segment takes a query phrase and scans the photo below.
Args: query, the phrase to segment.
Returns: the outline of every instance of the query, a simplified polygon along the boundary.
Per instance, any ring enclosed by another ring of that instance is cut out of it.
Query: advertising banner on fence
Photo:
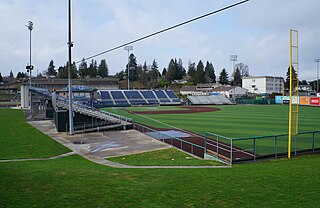
[[[300,105],[309,105],[310,104],[309,101],[309,97],[307,96],[300,96]]]
[[[292,96],[292,104],[299,104],[299,96]]]
[[[282,100],[283,98],[283,103],[285,104],[289,104],[290,100],[290,96],[283,96]]]
[[[310,100],[310,105],[313,106],[320,106],[320,99],[316,97],[311,97]]]
[[[278,104],[282,104],[283,102],[283,96],[275,96],[275,103]]]

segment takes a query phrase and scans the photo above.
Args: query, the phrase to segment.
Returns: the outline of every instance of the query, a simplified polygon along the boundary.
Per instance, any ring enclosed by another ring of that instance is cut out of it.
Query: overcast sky
[[[171,58],[181,58],[186,69],[189,60],[197,63],[200,59],[204,62],[209,61],[213,63],[217,77],[224,67],[231,74],[233,64],[229,60],[230,54],[237,54],[239,63],[241,62],[249,66],[250,74],[255,76],[268,75],[285,76],[286,71],[289,64],[289,28],[297,29],[299,33],[299,75],[300,79],[312,80],[316,79],[316,65],[314,60],[320,57],[320,0],[252,0],[247,3],[212,16],[197,21],[138,43],[133,44],[133,51],[140,65],[146,61],[149,66],[155,58],[161,70],[167,66]],[[184,21],[238,2],[233,0],[78,0],[72,0],[73,31],[72,38],[74,42],[73,60],[77,61],[95,54]],[[4,75],[9,75],[11,69],[15,73],[25,71],[25,67],[29,60],[29,31],[25,26],[29,20],[34,21],[34,29],[32,33],[32,62],[38,72],[47,70],[50,59],[54,60],[56,68],[66,63],[68,58],[67,11],[67,0],[0,0],[0,31],[0,72]],[[111,76],[124,69],[127,61],[127,53],[122,48],[95,58],[99,63],[101,59],[106,59]]]

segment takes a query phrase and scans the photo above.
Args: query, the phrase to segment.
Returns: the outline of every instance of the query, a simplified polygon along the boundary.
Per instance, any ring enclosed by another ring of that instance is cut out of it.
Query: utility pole
[[[130,61],[130,56],[129,52],[130,53],[129,51],[132,50],[133,50],[133,46],[129,45],[128,45],[124,47],[124,50],[127,50],[128,52],[128,58],[127,71],[128,88],[129,91],[130,89],[130,71],[129,73],[130,69],[130,65],[129,67]]]
[[[69,124],[70,132],[69,130],[70,135],[72,135],[74,134],[73,121],[73,117],[72,98],[72,86],[71,73],[72,67],[71,69],[72,63],[72,56],[71,52],[72,52],[73,43],[71,40],[71,0],[69,0],[68,3],[68,16],[69,24],[68,31],[69,29],[68,36],[68,47],[69,51],[68,68],[68,86],[69,104]]]

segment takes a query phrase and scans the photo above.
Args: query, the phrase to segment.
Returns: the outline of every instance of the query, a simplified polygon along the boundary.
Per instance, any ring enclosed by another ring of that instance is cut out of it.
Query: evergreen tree
[[[143,66],[142,67],[142,72],[140,78],[141,83],[146,84],[148,83],[149,79],[149,73],[146,61],[145,61]]]
[[[109,73],[108,70],[108,66],[105,59],[102,59],[99,65],[98,70],[98,75],[103,78],[107,77]]]
[[[285,84],[285,89],[289,89],[290,87],[290,67],[289,65],[286,75],[286,80],[284,86]],[[297,78],[297,74],[293,66],[292,65],[292,70],[293,86],[293,90],[296,86],[296,81],[295,81]]]
[[[229,83],[228,73],[226,72],[225,68],[223,68],[220,74],[219,79],[219,83],[225,85]]]
[[[207,61],[206,63],[205,72],[205,81],[208,83],[216,83],[216,78],[214,69],[213,64]]]
[[[134,55],[135,54],[130,54],[129,59],[129,76],[131,77],[129,77],[131,81],[137,81],[138,79],[137,66],[138,66],[136,58]],[[126,64],[126,74],[128,74],[128,68]]]
[[[158,80],[159,78],[158,64],[157,63],[154,59],[153,62],[151,66],[150,75],[150,79],[153,80]]]
[[[196,70],[195,63],[190,61],[189,60],[188,67],[188,74],[190,78],[190,80],[188,81],[194,82],[194,79]]]
[[[169,63],[168,68],[166,75],[167,76],[165,76],[168,81],[173,81],[175,78],[175,63],[174,59],[171,59]]]
[[[194,78],[194,84],[205,83],[205,75],[204,66],[201,60],[200,60],[197,66],[197,67]]]
[[[14,79],[14,76],[12,71],[11,69],[10,74],[9,76],[10,80]]]
[[[233,86],[240,86],[241,88],[242,84],[242,80],[241,73],[239,68],[236,68],[234,75]]]
[[[165,67],[162,72],[162,77],[165,77],[167,72],[167,69]]]
[[[0,82],[4,81],[3,80],[2,74],[0,72]]]
[[[58,69],[58,77],[62,79],[68,79],[68,67],[69,63],[67,62],[68,63],[64,66],[60,66]],[[71,79],[76,79],[77,77],[77,68],[75,62],[73,62],[73,64],[71,66]]]
[[[74,79],[78,78],[78,71],[76,65],[76,64],[74,61],[71,67],[71,78]]]
[[[54,62],[52,59],[49,64],[48,69],[46,75],[48,76],[52,76],[56,77],[57,75],[57,71],[55,69]]]
[[[68,70],[66,66],[59,66],[58,71],[58,77],[62,79],[67,79],[68,77]]]
[[[87,62],[86,62],[84,58],[83,57],[82,61],[79,66],[79,74],[81,78],[84,78],[89,75],[88,70]]]
[[[179,59],[178,64],[177,68],[178,66],[178,72],[177,79],[181,79],[186,75],[186,71],[184,67],[183,68],[183,63],[181,59]]]
[[[88,74],[91,78],[95,78],[96,77],[98,72],[97,69],[97,64],[96,60],[92,59],[90,64],[88,68]]]

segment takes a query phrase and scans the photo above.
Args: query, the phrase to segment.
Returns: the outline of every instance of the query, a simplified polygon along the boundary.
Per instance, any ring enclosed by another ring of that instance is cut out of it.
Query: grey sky
[[[289,28],[299,29],[300,79],[314,80],[316,76],[316,65],[313,60],[320,57],[320,0],[251,0],[249,2],[229,10],[138,43],[134,44],[134,53],[139,63],[151,64],[153,59],[157,60],[160,70],[167,66],[171,58],[181,58],[186,68],[189,60],[195,62],[208,60],[214,64],[216,75],[225,67],[230,75],[232,64],[229,60],[229,55],[234,54],[238,55],[238,61],[247,64],[252,75],[270,75],[285,76],[286,70],[289,64]],[[156,31],[236,2],[230,0],[105,0],[73,0],[73,59],[76,61]],[[19,71],[24,71],[29,59],[29,32],[25,26],[30,19],[34,22],[34,29],[32,35],[33,66],[40,72],[45,71],[52,58],[57,68],[67,62],[67,0],[0,0],[0,9],[1,26],[0,41],[0,72],[4,75],[8,75],[11,69],[15,74]],[[127,53],[122,49],[95,58],[99,63],[101,59],[106,59],[111,75],[124,69],[127,59]]]

